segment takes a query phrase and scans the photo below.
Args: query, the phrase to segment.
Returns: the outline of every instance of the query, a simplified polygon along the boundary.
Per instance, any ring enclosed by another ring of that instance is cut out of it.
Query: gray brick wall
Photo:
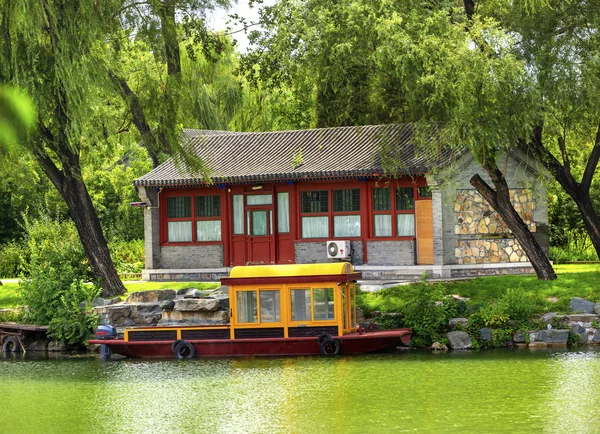
[[[219,268],[224,266],[223,261],[224,257],[222,245],[203,245],[201,246],[164,246],[160,248],[161,254],[161,261],[160,268],[167,269],[208,268]]]
[[[297,242],[295,245],[295,263],[298,264],[314,263],[339,262],[339,259],[327,259],[327,242]],[[364,247],[362,241],[351,241],[352,255],[351,263],[354,265],[362,265],[364,262]]]
[[[148,207],[144,209],[144,228],[145,250],[145,269],[151,269],[160,268],[160,261],[161,257],[160,246],[159,206],[158,197],[158,191],[151,188],[138,187],[138,194],[141,200],[148,203]]]
[[[367,241],[368,261],[368,265],[377,266],[413,265],[415,265],[415,243],[412,239],[407,241]]]

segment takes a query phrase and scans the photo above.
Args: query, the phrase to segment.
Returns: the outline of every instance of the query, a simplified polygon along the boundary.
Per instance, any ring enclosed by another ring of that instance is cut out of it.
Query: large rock
[[[176,291],[171,289],[164,290],[153,290],[134,292],[129,295],[126,301],[126,303],[130,304],[135,303],[159,303],[165,300],[172,300],[176,298]]]
[[[600,342],[600,330],[597,330],[594,334],[589,342],[596,344],[599,344]]]
[[[138,303],[130,305],[131,309],[130,319],[137,325],[143,326],[156,325],[162,317],[162,310],[159,304],[155,303]]]
[[[460,325],[466,327],[468,324],[468,319],[466,318],[451,318],[449,321],[448,325],[450,328],[454,328],[458,325]]]
[[[490,341],[490,343],[493,339],[493,330],[489,328],[481,328],[480,331],[480,339],[483,341]]]
[[[515,332],[513,336],[513,342],[516,343],[522,344],[527,342],[526,335],[524,332]]]
[[[584,299],[579,297],[575,297],[570,300],[570,307],[573,312],[594,313],[595,303]]]
[[[579,336],[579,342],[582,343],[587,343],[587,333],[586,328],[579,324],[571,324],[570,327],[572,331],[573,332]]]
[[[229,323],[229,316],[227,311],[216,311],[212,312],[202,311],[177,311],[163,311],[161,320],[157,323],[160,325],[195,324],[225,324]]]
[[[462,349],[468,349],[472,347],[472,342],[470,336],[466,332],[460,331],[447,332],[446,336],[449,342],[449,348],[458,350]]]
[[[213,312],[219,310],[221,306],[221,301],[216,299],[210,298],[205,298],[203,299],[179,299],[175,300],[174,311],[196,311]]]
[[[549,344],[567,344],[569,334],[569,330],[565,329],[551,329],[549,330],[543,330],[538,333],[537,340]]]
[[[134,324],[131,320],[131,306],[126,304],[120,304],[118,305],[114,305],[108,306],[98,307],[94,309],[100,316],[100,324],[109,324],[115,326],[122,326]]]
[[[541,320],[547,324],[549,324],[553,322],[554,320],[558,318],[559,320],[564,318],[564,315],[553,312],[552,313],[548,313],[544,315],[541,319]]]
[[[598,315],[600,315],[600,303],[599,303],[594,306],[594,312]]]
[[[594,314],[586,313],[582,313],[578,314],[574,314],[566,315],[566,319],[569,321],[575,322],[590,323],[593,321],[598,320],[598,315]]]

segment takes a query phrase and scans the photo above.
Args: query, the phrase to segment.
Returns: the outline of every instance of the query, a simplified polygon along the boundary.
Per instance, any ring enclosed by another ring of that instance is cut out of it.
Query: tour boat
[[[283,356],[357,354],[373,352],[409,344],[412,329],[374,330],[356,324],[356,283],[361,277],[361,273],[354,272],[352,265],[345,262],[340,263],[240,266],[232,268],[229,278],[221,279],[222,284],[229,287],[230,323],[225,325],[131,327],[125,329],[122,338],[117,337],[116,330],[109,325],[99,326],[95,337],[88,343],[103,345],[102,354],[107,357],[112,353],[132,357],[178,357]]]

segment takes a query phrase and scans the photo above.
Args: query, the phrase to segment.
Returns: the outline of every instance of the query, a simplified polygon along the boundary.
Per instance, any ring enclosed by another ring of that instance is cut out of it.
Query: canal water
[[[52,358],[0,357],[0,433],[393,433],[410,432],[437,433],[600,433],[600,350],[502,350],[435,354],[412,351],[355,357],[268,358],[169,360],[123,360],[103,361],[93,356]]]

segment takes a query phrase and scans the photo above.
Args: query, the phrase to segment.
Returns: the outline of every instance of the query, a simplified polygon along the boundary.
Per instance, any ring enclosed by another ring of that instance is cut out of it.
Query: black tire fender
[[[175,352],[174,350],[175,355],[178,359],[187,358],[193,358],[195,354],[195,350],[194,346],[190,343],[185,341],[186,340],[181,340],[177,346],[175,348]]]
[[[21,352],[21,345],[17,337],[15,336],[9,336],[4,339],[4,341],[2,345],[2,351],[6,353],[9,352]]]
[[[326,333],[322,333],[317,339],[317,344],[318,342],[319,347],[321,347],[324,341],[331,338],[331,335],[330,335]]]
[[[176,348],[180,343],[185,342],[187,341],[179,339],[174,341],[173,342],[171,346],[172,352],[176,354]]]
[[[321,354],[328,356],[336,356],[340,354],[341,350],[341,342],[335,338],[331,337],[324,340],[320,346]]]

